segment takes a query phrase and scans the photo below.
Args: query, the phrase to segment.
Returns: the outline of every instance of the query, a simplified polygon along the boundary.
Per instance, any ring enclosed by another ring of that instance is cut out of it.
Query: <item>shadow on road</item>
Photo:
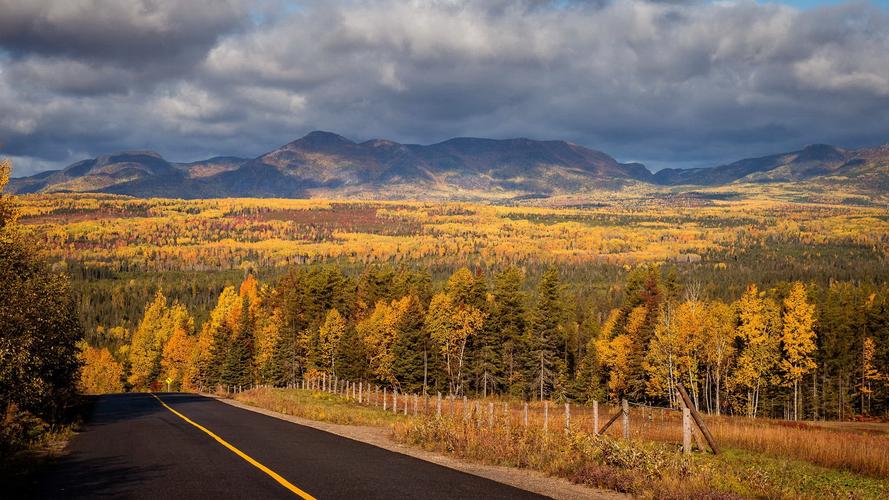
[[[49,480],[41,485],[35,498],[59,499],[82,498],[115,497],[120,496],[123,492],[132,491],[138,483],[161,477],[169,466],[163,465],[142,466],[138,467],[127,465],[125,459],[116,457],[93,459],[81,459],[75,454],[61,460],[53,469],[54,473]]]

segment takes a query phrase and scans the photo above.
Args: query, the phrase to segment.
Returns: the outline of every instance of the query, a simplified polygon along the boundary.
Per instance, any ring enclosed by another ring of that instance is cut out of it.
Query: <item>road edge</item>
[[[385,429],[377,427],[348,425],[317,421],[289,415],[211,394],[199,394],[202,396],[215,399],[231,406],[323,431],[390,451],[511,486],[559,500],[579,500],[584,499],[621,500],[633,497],[617,492],[580,485],[566,479],[546,475],[538,471],[477,463],[438,453],[404,445],[395,441]]]

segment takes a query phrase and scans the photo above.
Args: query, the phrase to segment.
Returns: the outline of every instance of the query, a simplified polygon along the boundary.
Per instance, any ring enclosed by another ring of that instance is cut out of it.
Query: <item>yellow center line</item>
[[[316,500],[314,497],[297,487],[272,470],[257,461],[223,439],[206,428],[190,419],[165,403],[162,399],[155,395],[151,394],[163,406],[177,416],[210,436],[215,440],[243,459],[269,476],[293,493],[305,500]]]

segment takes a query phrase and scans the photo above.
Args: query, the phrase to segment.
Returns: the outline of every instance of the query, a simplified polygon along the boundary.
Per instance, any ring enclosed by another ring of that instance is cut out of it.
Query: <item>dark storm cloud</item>
[[[655,166],[709,163],[786,150],[816,141],[852,146],[889,141],[889,18],[884,10],[863,2],[803,11],[776,4],[626,1],[397,1],[208,3],[186,2],[0,2],[0,102],[0,139],[9,153],[34,169],[123,148],[152,148],[173,159],[193,159],[214,154],[256,155],[317,128],[337,131],[356,139],[383,137],[403,141],[430,142],[457,135],[504,137],[562,138]]]

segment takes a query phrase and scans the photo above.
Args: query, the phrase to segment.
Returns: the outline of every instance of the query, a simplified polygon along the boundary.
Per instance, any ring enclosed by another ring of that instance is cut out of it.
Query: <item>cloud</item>
[[[334,130],[356,139],[379,137],[412,142],[432,142],[454,136],[562,138],[655,166],[712,163],[795,148],[814,141],[853,146],[889,141],[889,112],[889,83],[889,65],[881,64],[889,50],[889,14],[865,1],[807,10],[757,2],[539,1],[416,1],[384,0],[290,3],[273,2],[227,3],[201,8],[193,2],[8,2],[0,1],[0,97],[0,137],[8,154],[34,158],[33,165],[70,161],[83,152],[97,154],[127,148],[152,148],[173,159],[194,159],[213,154],[256,155],[314,129]]]

